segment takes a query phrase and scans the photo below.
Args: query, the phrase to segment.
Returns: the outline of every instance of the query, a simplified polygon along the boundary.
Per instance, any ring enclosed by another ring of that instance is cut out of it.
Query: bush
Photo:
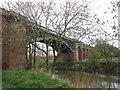
[[[94,50],[93,48],[90,52],[89,50],[88,59],[91,60],[95,60],[99,59],[101,55],[98,51],[98,50],[94,48]]]

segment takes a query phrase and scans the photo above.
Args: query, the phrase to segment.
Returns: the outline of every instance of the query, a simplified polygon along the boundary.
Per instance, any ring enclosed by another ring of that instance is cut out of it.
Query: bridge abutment
[[[17,18],[13,16],[15,15],[12,16],[10,12],[4,9],[0,8],[2,11],[1,15],[0,16],[1,18],[2,16],[2,68],[5,69],[25,69],[26,65],[26,60],[25,56],[26,50],[26,32],[24,26],[24,25],[21,18],[19,20],[15,19]]]

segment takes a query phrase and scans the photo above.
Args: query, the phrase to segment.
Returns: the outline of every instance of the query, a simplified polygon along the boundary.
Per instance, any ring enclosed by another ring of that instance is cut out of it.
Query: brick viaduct
[[[26,30],[25,25],[23,21],[24,21],[24,18],[22,17],[17,18],[17,20],[14,16],[13,18],[14,14],[12,12],[12,14],[8,11],[4,9],[0,8],[0,9],[2,12],[1,14],[0,12],[0,17],[2,17],[2,23],[1,21],[2,27],[2,68],[5,69],[11,68],[14,69],[24,69],[26,66],[26,56],[25,58],[26,52]],[[72,60],[77,61],[82,60],[87,58],[88,54],[89,47],[83,44],[78,42],[74,42],[73,49],[74,47],[74,51],[72,52],[67,53],[63,53],[59,54],[57,58],[59,62],[66,62],[66,60]]]

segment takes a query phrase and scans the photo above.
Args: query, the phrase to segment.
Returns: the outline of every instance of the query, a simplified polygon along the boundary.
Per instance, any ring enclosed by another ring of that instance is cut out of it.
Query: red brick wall
[[[58,62],[69,62],[74,60],[74,53],[62,53],[59,55],[58,56],[57,58]]]
[[[9,12],[5,11],[7,10],[1,10],[3,11],[2,15],[3,13],[2,20],[2,40],[3,38],[2,43],[2,65],[3,69],[11,68],[14,69],[21,69],[25,68],[26,64],[25,54],[26,52],[26,30],[25,30],[23,22],[24,20],[21,19],[17,20],[13,18],[8,19],[10,18],[8,18],[9,16]],[[8,14],[8,17],[7,16]]]

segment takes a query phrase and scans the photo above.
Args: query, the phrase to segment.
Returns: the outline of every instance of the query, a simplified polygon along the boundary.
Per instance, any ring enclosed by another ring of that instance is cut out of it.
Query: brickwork
[[[74,53],[62,53],[59,55],[58,56],[57,58],[58,62],[70,62],[74,60]]]
[[[74,61],[78,61],[82,60],[87,59],[88,52],[88,48],[84,46],[79,43],[75,43],[74,46],[75,47],[75,51],[72,53],[60,53],[62,54],[58,55],[57,60],[58,58],[58,62],[65,62]]]
[[[18,69],[24,69],[26,64],[25,54],[26,50],[25,52],[26,48],[26,40],[25,42],[26,38],[25,40],[26,35],[25,31],[24,24],[23,24],[21,19],[17,19],[13,17],[11,17],[9,12],[3,9],[2,10],[2,40],[3,38],[2,43],[2,68],[5,69],[11,68]]]

